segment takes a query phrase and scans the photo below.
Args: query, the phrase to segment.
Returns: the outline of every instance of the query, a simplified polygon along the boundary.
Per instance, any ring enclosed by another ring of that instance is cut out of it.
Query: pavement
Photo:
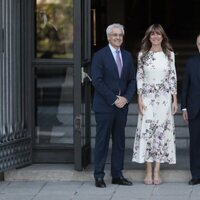
[[[133,186],[120,186],[111,184],[110,169],[110,163],[106,164],[105,173],[105,180],[107,187],[105,188],[96,188],[94,184],[93,171],[93,166],[92,164],[82,171],[74,171],[74,164],[35,164],[19,169],[15,169],[4,172],[4,181],[0,182],[0,200],[200,200],[200,185],[193,186],[187,185],[191,177],[189,169],[189,159],[187,151],[181,151],[177,153],[177,164],[173,165],[163,164],[161,167],[161,177],[164,182],[160,185],[147,185],[143,184],[145,165],[130,163],[130,154],[127,152],[125,160],[125,169],[122,171],[125,177],[133,181]]]
[[[12,181],[8,181],[0,182],[0,200],[200,200],[200,185],[193,186],[189,186],[186,182],[166,182],[159,185],[145,185],[141,182],[136,182],[131,186],[125,186],[113,185],[108,180],[106,181],[107,187],[105,188],[96,188],[94,185],[94,181]]]

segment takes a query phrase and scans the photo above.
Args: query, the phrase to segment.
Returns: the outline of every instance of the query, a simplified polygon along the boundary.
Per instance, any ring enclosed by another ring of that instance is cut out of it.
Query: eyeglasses
[[[123,37],[123,34],[112,33],[111,35],[110,33],[111,36],[116,37]]]

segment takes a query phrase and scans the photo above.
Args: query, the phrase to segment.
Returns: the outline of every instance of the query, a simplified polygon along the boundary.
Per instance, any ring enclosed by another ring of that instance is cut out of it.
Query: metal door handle
[[[88,75],[89,74],[85,72],[83,66],[81,69],[81,83],[83,83],[85,78],[88,78],[90,82],[92,82],[92,78]]]
[[[2,27],[1,34],[2,39],[1,37],[1,44],[2,42],[1,47],[1,52],[4,53],[4,30]]]

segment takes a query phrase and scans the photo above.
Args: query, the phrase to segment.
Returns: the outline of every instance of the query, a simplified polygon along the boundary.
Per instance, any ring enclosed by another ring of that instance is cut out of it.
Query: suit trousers
[[[190,119],[189,122],[190,141],[190,167],[192,178],[197,179],[199,179],[200,177],[200,142],[200,110],[198,114],[194,119]]]
[[[127,118],[127,109],[119,109],[115,107],[112,112],[106,113],[95,113],[96,125],[96,137],[95,141],[94,162],[94,175],[95,179],[99,178],[103,178],[105,174],[104,170],[108,152],[109,146],[110,137],[112,134],[112,142],[111,165],[111,175],[113,178],[117,178],[123,175],[122,174],[122,173],[124,161],[125,139],[125,129]]]

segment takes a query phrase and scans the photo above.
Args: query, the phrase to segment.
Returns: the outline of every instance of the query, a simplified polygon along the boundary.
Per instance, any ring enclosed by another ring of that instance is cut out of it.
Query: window
[[[35,16],[36,20],[36,47],[35,56],[36,58],[55,59],[69,59],[73,58],[73,0],[36,0],[36,12]]]

